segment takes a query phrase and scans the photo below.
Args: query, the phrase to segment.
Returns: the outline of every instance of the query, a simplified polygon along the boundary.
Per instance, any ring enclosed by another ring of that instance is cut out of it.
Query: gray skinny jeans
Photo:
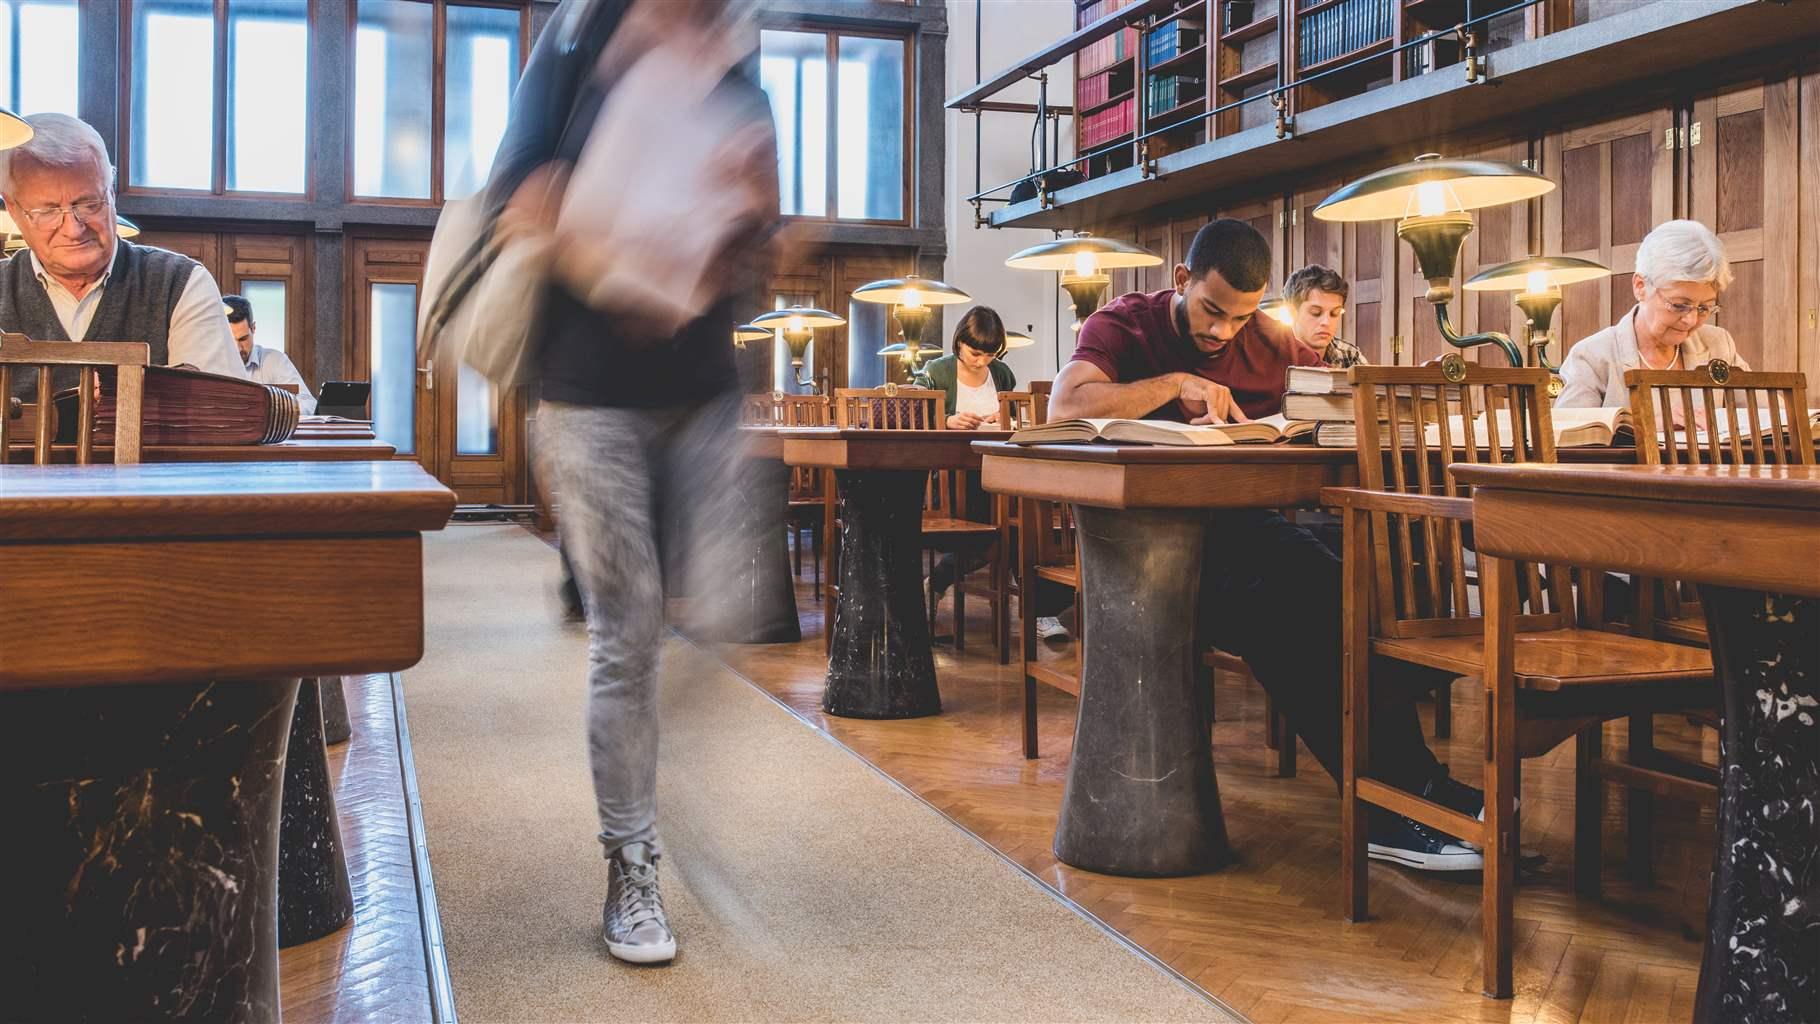
[[[705,624],[732,613],[726,576],[736,559],[756,549],[753,516],[741,514],[750,464],[737,435],[738,395],[729,395],[701,405],[652,409],[584,406],[545,401],[538,412],[537,472],[555,490],[561,540],[583,599],[589,636],[588,743],[603,846],[607,857],[631,842],[657,843],[655,795],[658,745],[657,668],[665,621],[665,594],[693,596],[687,606],[691,622]]]

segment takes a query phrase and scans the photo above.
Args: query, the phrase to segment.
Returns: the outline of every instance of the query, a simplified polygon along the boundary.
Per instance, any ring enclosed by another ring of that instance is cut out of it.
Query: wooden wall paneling
[[[1467,236],[1461,249],[1459,284],[1486,268],[1531,254],[1532,250],[1530,203],[1522,203],[1474,210],[1475,230]],[[1521,348],[1526,340],[1525,318],[1515,305],[1513,292],[1472,293],[1461,290],[1457,301],[1450,307],[1456,328],[1463,333],[1497,331],[1509,335]],[[1518,164],[1529,157],[1529,141],[1520,139],[1480,149],[1468,156]],[[1504,365],[1505,357],[1487,345],[1476,350],[1480,360],[1494,366]],[[1562,355],[1558,328],[1548,354],[1557,364]]]
[[[1202,227],[1211,221],[1211,216],[1203,214],[1195,214],[1176,218],[1172,224],[1172,235],[1173,243],[1171,252],[1165,255],[1171,276],[1175,264],[1186,264],[1194,237]]]
[[[1794,317],[1798,334],[1797,368],[1807,376],[1809,387],[1809,407],[1820,407],[1820,65],[1801,75],[1798,100],[1798,183],[1792,194],[1797,198],[1797,285],[1798,291]]]
[[[1741,356],[1756,370],[1790,371],[1797,367],[1797,277],[1798,219],[1792,206],[1800,184],[1798,125],[1799,81],[1791,76],[1695,97],[1692,123],[1699,136],[1686,149],[1691,217],[1715,229],[1726,248],[1735,280],[1722,298],[1723,309],[1714,322],[1732,333]]]
[[[1337,181],[1324,181],[1295,193],[1292,197],[1288,244],[1283,261],[1289,275],[1310,264],[1317,263],[1339,271],[1344,276],[1348,275],[1343,224],[1319,220],[1313,214],[1314,208],[1344,183]]]
[[[1272,275],[1267,287],[1267,294],[1279,294],[1284,278],[1282,254],[1288,252],[1288,229],[1286,217],[1287,205],[1283,196],[1275,196],[1219,209],[1216,216],[1234,218],[1248,222],[1265,236],[1277,258],[1272,262]]]
[[[1159,266],[1140,268],[1136,271],[1136,291],[1153,292],[1173,287],[1173,267],[1176,260],[1172,255],[1173,234],[1170,221],[1165,219],[1141,223],[1137,229],[1136,244],[1162,257],[1165,261]]]
[[[1375,364],[1392,364],[1400,318],[1396,315],[1398,283],[1390,269],[1396,267],[1397,249],[1402,243],[1396,238],[1393,221],[1351,223],[1329,226],[1341,228],[1343,273],[1349,278],[1350,290],[1344,334],[1362,351],[1366,360]],[[1402,362],[1408,363],[1406,352]]]
[[[215,232],[191,231],[161,231],[145,230],[135,241],[141,244],[161,248],[186,255],[200,263],[219,284],[223,277],[222,270],[220,234]]]
[[[1637,245],[1654,226],[1677,216],[1674,192],[1676,151],[1673,147],[1674,110],[1664,107],[1552,132],[1544,137],[1540,169],[1559,186],[1542,198],[1542,252],[1596,260],[1614,271],[1609,279],[1568,286],[1557,318],[1559,343],[1550,350],[1558,360],[1578,341],[1612,324],[1634,305],[1630,285]]]

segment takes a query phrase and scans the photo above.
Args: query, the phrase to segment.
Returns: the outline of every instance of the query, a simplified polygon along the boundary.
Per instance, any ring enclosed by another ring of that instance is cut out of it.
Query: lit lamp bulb
[[[810,307],[793,306],[770,311],[754,318],[752,326],[777,331],[778,339],[787,346],[796,384],[800,387],[820,389],[820,381],[800,380],[800,374],[813,341],[815,329],[841,326],[846,323],[846,319],[828,311]]]

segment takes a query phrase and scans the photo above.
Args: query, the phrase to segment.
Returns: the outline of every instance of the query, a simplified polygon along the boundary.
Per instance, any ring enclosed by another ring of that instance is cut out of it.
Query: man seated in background
[[[30,252],[0,263],[0,328],[42,341],[128,341],[148,343],[154,365],[183,365],[243,379],[247,373],[234,348],[216,282],[200,264],[186,256],[118,238],[113,196],[114,173],[101,138],[88,124],[64,114],[42,113],[26,117],[36,134],[24,145],[0,152],[0,194]],[[58,367],[53,380],[58,389],[76,385],[78,367]],[[29,374],[19,374],[13,394],[23,397],[36,386]]]
[[[1051,418],[1145,417],[1217,424],[1278,413],[1289,365],[1324,365],[1323,356],[1270,318],[1255,315],[1269,280],[1271,254],[1265,238],[1243,221],[1221,218],[1200,229],[1191,244],[1187,263],[1175,266],[1173,290],[1125,295],[1090,316],[1079,332],[1076,352],[1056,377],[1050,407]],[[1310,532],[1271,510],[1234,510],[1209,513],[1195,648],[1214,646],[1243,658],[1279,708],[1292,708],[1294,729],[1333,778],[1342,778],[1343,598],[1340,559]],[[1407,684],[1374,687],[1370,744],[1373,776],[1466,814],[1483,814],[1483,793],[1452,779],[1426,748],[1413,704],[1413,694],[1452,681],[1442,674],[1387,673],[1384,677]],[[1479,870],[1483,856],[1458,840],[1398,814],[1372,808],[1369,856],[1425,870]]]
[[[259,383],[295,386],[302,414],[311,416],[315,413],[317,402],[298,370],[283,351],[255,344],[256,325],[249,300],[239,295],[223,296],[223,307],[234,341],[249,377]]]
[[[1282,294],[1291,316],[1290,325],[1296,340],[1320,353],[1327,367],[1343,369],[1365,362],[1362,353],[1356,346],[1339,337],[1349,289],[1347,281],[1335,271],[1319,264],[1311,264],[1295,272],[1284,285]]]

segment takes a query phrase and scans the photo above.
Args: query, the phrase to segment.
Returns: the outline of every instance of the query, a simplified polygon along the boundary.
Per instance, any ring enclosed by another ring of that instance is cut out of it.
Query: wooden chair
[[[1053,380],[1032,380],[1027,387],[1033,398],[1033,423],[1048,423],[1048,409],[1053,388]]]
[[[0,401],[7,403],[0,410],[0,460],[10,460],[15,368],[36,368],[33,462],[39,465],[49,464],[56,431],[54,391],[59,368],[76,368],[79,420],[75,434],[77,465],[92,463],[99,371],[110,370],[115,382],[113,450],[115,464],[138,464],[142,458],[141,434],[145,368],[149,365],[149,346],[139,342],[36,342],[19,333],[0,334]],[[23,404],[18,413],[23,420]]]
[[[1032,760],[1039,756],[1036,684],[1043,683],[1079,698],[1085,646],[1081,573],[1071,509],[1064,504],[1025,498],[1018,501],[1018,522],[1020,527],[1017,538],[1018,578],[1024,582],[1025,592],[1020,599],[1021,642],[1019,646],[1023,691],[1022,717],[1024,756]],[[1035,592],[1043,579],[1070,588],[1076,593],[1074,623],[1074,655],[1072,665],[1055,666],[1041,661],[1036,626]]]
[[[1353,369],[1361,487],[1327,490],[1323,502],[1342,508],[1345,522],[1346,658],[1342,840],[1343,913],[1349,921],[1366,917],[1368,807],[1377,806],[1482,846],[1483,991],[1501,998],[1511,992],[1513,904],[1519,829],[1515,812],[1520,758],[1540,756],[1572,736],[1596,745],[1600,722],[1638,712],[1708,706],[1715,698],[1710,656],[1700,650],[1576,626],[1565,568],[1512,562],[1479,552],[1477,588],[1469,583],[1464,557],[1473,513],[1467,490],[1446,467],[1457,462],[1555,460],[1549,409],[1540,396],[1549,376],[1545,369],[1487,368],[1451,360],[1444,367],[1357,367]],[[1370,777],[1369,724],[1371,665],[1374,656],[1481,678],[1487,691],[1483,822]],[[1595,870],[1601,804],[1596,774],[1581,771],[1576,780],[1576,874]],[[1475,614],[1471,590],[1479,591],[1484,615]],[[1518,605],[1519,582],[1530,603],[1527,612]]]
[[[1687,371],[1630,370],[1625,373],[1639,464],[1812,464],[1816,461],[1811,426],[1803,401],[1807,388],[1805,374],[1744,371],[1710,365]],[[1629,717],[1626,761],[1594,756],[1591,767],[1602,780],[1627,787],[1627,867],[1631,879],[1645,883],[1653,879],[1655,796],[1662,795],[1709,803],[1717,801],[1717,770],[1714,765],[1678,757],[1656,748],[1654,715],[1640,714]],[[1634,578],[1628,629],[1636,635],[1699,647],[1707,647],[1706,621],[1694,590],[1678,581]],[[1677,410],[1684,424],[1703,414],[1707,423],[1742,423],[1751,427],[1743,438],[1709,430],[1703,444],[1697,431],[1668,431]],[[1717,729],[1717,707],[1688,717],[1698,725]],[[1601,879],[1595,874],[1583,880],[1582,892],[1596,895]],[[1595,612],[1588,616],[1597,627],[1604,615]]]

